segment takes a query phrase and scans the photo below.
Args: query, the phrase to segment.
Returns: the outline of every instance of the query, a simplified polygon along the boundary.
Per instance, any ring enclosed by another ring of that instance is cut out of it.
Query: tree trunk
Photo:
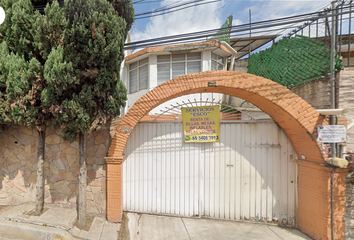
[[[37,159],[37,173],[36,194],[36,200],[35,215],[39,215],[42,213],[44,205],[44,169],[45,139],[45,131],[38,131],[38,138]]]
[[[80,133],[79,136],[79,155],[80,153],[79,159],[80,165],[79,186],[78,207],[78,224],[79,228],[85,228],[86,224],[86,191],[87,183],[86,179],[87,175],[86,156],[87,155],[86,148],[86,134]]]

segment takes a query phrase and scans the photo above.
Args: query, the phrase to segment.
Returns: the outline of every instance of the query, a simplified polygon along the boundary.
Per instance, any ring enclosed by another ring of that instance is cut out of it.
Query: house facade
[[[128,103],[120,126],[133,131],[124,132],[118,127],[106,159],[108,170],[107,176],[121,176],[113,179],[107,178],[107,191],[113,193],[107,200],[108,220],[119,222],[121,211],[130,211],[183,216],[195,216],[248,221],[275,222],[281,225],[297,227],[313,237],[326,239],[330,234],[329,218],[331,210],[315,207],[314,202],[325,207],[325,199],[330,199],[330,187],[324,179],[330,180],[331,173],[324,165],[324,156],[312,138],[313,149],[301,139],[306,135],[316,135],[315,128],[310,127],[309,133],[295,137],[289,131],[296,129],[285,113],[293,107],[286,107],[283,114],[278,115],[281,111],[273,111],[271,105],[279,97],[267,83],[258,84],[256,79],[248,75],[229,71],[216,72],[211,70],[233,69],[246,70],[245,60],[239,66],[231,61],[226,64],[225,57],[232,57],[232,53],[225,44],[213,42],[147,48],[126,57],[123,74],[128,91]],[[183,139],[180,119],[176,118],[162,123],[154,118],[145,119],[145,115],[169,114],[169,105],[177,110],[203,95],[212,99],[216,98],[230,106],[243,110],[241,119],[221,122],[223,141],[219,144],[185,144]],[[302,110],[301,100],[291,100],[286,93],[277,107],[286,102],[297,109],[290,113],[298,116],[300,122],[308,116],[310,109]],[[344,234],[344,211],[343,202],[339,202],[335,216],[337,220],[337,237],[342,238]],[[319,118],[315,125],[326,120],[311,107],[314,112],[311,120]],[[342,181],[335,196],[343,197],[345,187]],[[313,154],[301,154],[301,151],[316,151],[321,154],[316,161]],[[338,179],[344,180],[345,170],[334,170]],[[199,82],[205,84],[215,80],[217,87],[213,89],[205,85],[199,86]],[[246,119],[244,112],[257,113]],[[264,94],[265,99],[260,103],[258,94]],[[275,121],[264,122],[267,118]],[[242,91],[253,92],[248,95]],[[320,193],[317,189],[326,189]],[[318,216],[315,222],[312,216]],[[279,136],[272,139],[266,137]],[[235,77],[225,77],[230,74]],[[277,179],[269,178],[274,175]],[[282,183],[277,186],[274,182]]]
[[[159,85],[174,78],[185,75],[190,74],[208,71],[227,70],[227,58],[232,55],[231,47],[225,42],[221,42],[215,41],[170,46],[148,47],[126,57],[122,71],[121,77],[127,88],[128,92],[128,99],[123,114],[127,112],[132,107],[135,102],[148,92]],[[150,114],[160,114],[169,104],[162,105],[150,112]],[[208,94],[209,99],[221,100],[222,94]],[[187,101],[194,98],[194,96],[180,98],[174,101]]]
[[[107,216],[110,221],[119,221],[123,210],[151,213],[262,222],[271,222],[299,228],[311,236],[325,239],[328,235],[330,211],[326,204],[330,196],[330,171],[323,165],[324,159],[312,137],[316,124],[325,120],[305,101],[278,84],[249,74],[225,70],[238,68],[226,60],[234,54],[225,42],[213,41],[171,46],[149,47],[127,56],[122,69],[122,78],[128,90],[128,102],[123,112],[124,118],[113,129],[105,128],[88,139],[88,174],[87,203],[89,214]],[[1,175],[0,204],[19,204],[35,200],[35,184],[36,180],[35,157],[38,137],[35,130],[24,127],[14,126],[5,131],[7,137],[0,140]],[[170,115],[165,109],[185,107],[195,99],[201,100],[203,105],[215,102],[223,102],[252,114],[247,119],[242,111],[242,118],[222,121],[222,141],[218,143],[204,143],[186,144],[183,140],[180,117],[165,122],[142,119],[147,115]],[[78,185],[78,142],[71,143],[61,140],[59,130],[47,129],[46,160],[44,168],[46,181],[45,203],[76,208]],[[344,234],[344,201],[338,202],[336,216],[337,237],[341,238]],[[343,181],[346,171],[336,170],[334,175],[340,183],[335,191],[338,200],[345,196]],[[350,77],[346,77],[344,90],[350,86]],[[125,133],[119,131],[122,126],[133,131]],[[215,82],[217,87],[209,87],[207,82]],[[254,106],[258,106],[263,111],[258,111]],[[244,63],[240,69],[245,69]]]

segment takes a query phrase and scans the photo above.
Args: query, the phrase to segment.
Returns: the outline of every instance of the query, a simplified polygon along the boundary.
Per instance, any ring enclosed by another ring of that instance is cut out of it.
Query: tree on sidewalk
[[[79,139],[80,164],[78,209],[78,219],[79,227],[83,228],[86,224],[86,189],[87,185],[86,148],[86,141],[89,136],[103,126],[110,117],[119,115],[121,107],[125,105],[126,97],[126,89],[120,78],[120,64],[124,57],[123,47],[128,32],[132,24],[134,14],[131,0],[69,0],[64,3],[65,15],[69,21],[62,35],[63,44],[52,50],[48,56],[47,64],[52,66],[50,71],[44,73],[45,79],[55,79],[46,86],[43,90],[48,97],[43,105],[51,106],[56,123],[63,127],[63,138],[72,141]],[[65,67],[60,69],[61,65],[72,64],[72,72],[68,73]],[[54,77],[66,75],[66,77]]]
[[[25,124],[35,126],[39,134],[39,141],[37,153],[37,186],[36,213],[38,214],[43,210],[44,194],[43,163],[44,159],[45,130],[47,125],[53,122],[62,128],[63,138],[72,141],[79,139],[80,151],[79,204],[78,210],[79,226],[83,228],[86,224],[86,142],[87,136],[99,129],[112,116],[118,115],[121,107],[125,105],[126,95],[126,90],[120,78],[120,64],[124,57],[123,48],[127,34],[132,25],[134,13],[131,0],[66,0],[61,8],[56,1],[46,7],[43,14],[33,10],[33,3],[42,1],[16,0],[0,0],[0,4],[6,10],[6,20],[0,27],[0,76],[4,76],[0,81],[5,81],[6,88],[1,88],[0,105],[3,98],[8,106],[11,121],[18,124]]]
[[[45,133],[47,125],[51,123],[53,116],[50,111],[43,106],[42,100],[45,96],[42,91],[46,85],[44,77],[45,64],[47,59],[46,50],[50,49],[58,45],[62,29],[65,24],[65,19],[49,19],[54,21],[49,25],[43,25],[46,21],[42,22],[45,18],[40,15],[38,11],[34,11],[32,2],[28,0],[0,0],[0,5],[6,10],[6,18],[4,23],[0,27],[0,82],[3,83],[0,88],[0,100],[6,108],[2,109],[1,115],[9,122],[10,121],[16,124],[25,124],[29,126],[35,126],[38,132],[37,165],[36,204],[35,213],[38,215],[42,212],[44,203],[44,173]],[[56,34],[43,36],[46,32],[42,30]],[[49,46],[45,45],[46,42],[52,44]],[[45,38],[49,41],[40,41]]]

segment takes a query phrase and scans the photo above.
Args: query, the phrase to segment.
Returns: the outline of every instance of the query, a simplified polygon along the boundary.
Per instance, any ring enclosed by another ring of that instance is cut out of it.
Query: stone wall
[[[36,171],[36,162],[38,139],[38,134],[36,130],[28,127],[12,125],[8,127],[0,138],[0,205],[14,205],[29,202],[35,202],[37,172]],[[58,129],[48,128],[46,132],[45,163],[44,162],[45,185],[45,204],[54,204],[66,207],[76,208],[78,192],[79,160],[79,146],[78,142],[71,143],[67,141],[63,141],[61,137],[61,131]],[[88,185],[87,190],[87,214],[105,216],[106,212],[106,169],[104,157],[107,155],[107,151],[110,143],[110,134],[109,129],[102,129],[87,140],[87,181]]]
[[[346,67],[345,69],[340,72],[339,91],[339,108],[345,108],[349,111],[344,116],[347,120],[348,127],[347,134],[347,141],[346,152],[349,152],[354,153],[354,67]]]
[[[311,105],[312,105],[313,108],[318,109],[329,109],[330,107],[330,84],[329,78],[324,79],[316,80],[315,80],[289,89],[298,95]]]
[[[345,157],[353,163],[354,159],[354,90],[353,86],[354,80],[354,67],[346,67],[340,72],[339,89],[339,108],[345,108],[349,111],[345,115],[347,122],[347,140],[345,152]],[[346,180],[346,213],[344,218],[346,224],[345,235],[345,239],[354,239],[354,177],[353,173],[347,175]]]

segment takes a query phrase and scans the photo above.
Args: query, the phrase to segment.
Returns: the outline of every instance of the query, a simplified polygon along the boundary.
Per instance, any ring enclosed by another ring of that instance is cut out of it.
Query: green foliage
[[[119,114],[120,107],[125,105],[126,97],[126,90],[119,78],[120,64],[124,57],[123,49],[125,38],[133,19],[132,2],[128,1],[117,11],[110,2],[103,0],[69,0],[65,3],[64,10],[68,20],[68,24],[63,34],[64,40],[64,57],[63,61],[72,63],[73,72],[72,77],[61,79],[64,81],[74,81],[76,84],[69,84],[72,88],[65,90],[61,88],[67,85],[64,82],[56,87],[56,91],[62,91],[63,93],[56,105],[61,107],[61,113],[53,113],[57,121],[64,128],[63,132],[64,138],[71,140],[76,139],[78,133],[88,133],[98,129],[101,125],[105,123],[107,117]],[[113,1],[116,7],[124,1]],[[120,16],[123,12],[124,16]]]
[[[250,73],[270,79],[287,87],[291,87],[299,85],[309,81],[322,78],[328,76],[330,68],[330,48],[324,43],[312,38],[301,36],[296,36],[289,39],[286,38],[281,40],[275,45],[264,51],[251,55],[249,59],[248,73]],[[340,60],[337,55],[336,62],[336,67],[337,71],[341,69]]]
[[[2,107],[0,121],[3,123],[7,123],[11,121],[20,124],[25,123],[29,125],[34,124],[36,120],[37,110],[35,106],[34,95],[34,91],[38,91],[42,90],[36,88],[34,83],[38,81],[38,75],[41,71],[41,65],[35,58],[27,62],[24,58],[9,52],[6,42],[2,42],[0,52],[1,52],[0,61],[0,82],[4,83],[6,88],[2,88],[1,94],[3,98],[0,102]]]
[[[221,27],[221,29],[217,31],[217,35],[210,38],[208,39],[211,40],[215,40],[224,41],[228,43],[229,43],[229,38],[230,32],[232,25],[233,16],[231,15],[230,15],[225,22]]]
[[[0,42],[6,42],[10,51],[20,56],[25,58],[25,60],[29,60],[30,58],[38,56],[38,52],[36,51],[34,38],[35,32],[34,24],[39,14],[38,12],[34,12],[33,6],[29,0],[0,0],[0,4],[4,9],[6,13],[6,17],[4,23],[0,25]]]
[[[4,84],[1,93],[3,97],[3,110],[11,122],[30,125],[44,126],[47,115],[42,114],[41,104],[39,100],[43,82],[42,69],[41,63],[42,59],[40,55],[34,39],[36,31],[36,20],[39,16],[39,13],[34,11],[33,7],[30,1],[26,0],[12,1],[14,0],[0,0],[0,5],[4,6],[6,14],[5,22],[0,27],[0,35],[1,53],[0,60],[0,81]]]
[[[224,106],[225,102],[223,102],[220,108],[220,112],[225,113],[239,113],[241,112],[236,109],[230,106],[225,105]]]
[[[126,26],[124,35],[127,35],[128,32],[131,28],[134,21],[134,10],[133,5],[131,0],[108,0],[112,5],[118,14],[118,16],[121,16],[125,20],[127,25]]]
[[[6,100],[6,78],[5,74],[0,74],[0,127],[2,125],[1,124],[5,124],[11,122],[11,120],[9,116],[9,111],[10,107]],[[9,52],[7,47],[6,44],[2,44],[1,46],[0,44],[0,73],[5,72],[6,68],[5,63],[6,65],[6,61],[5,57],[8,56]]]
[[[62,35],[66,28],[68,22],[65,15],[64,11],[59,6],[58,2],[54,1],[53,5],[47,5],[44,11],[44,15],[40,15],[37,19],[35,25],[36,23],[36,33],[34,39],[39,51],[41,56],[45,61],[52,50],[52,49],[57,47],[63,44],[63,37]]]
[[[6,10],[6,20],[0,27],[0,124],[11,121],[20,124],[34,125],[41,129],[52,120],[63,128],[64,138],[74,141],[79,133],[86,133],[96,130],[105,122],[108,117],[117,115],[126,100],[126,89],[119,77],[120,65],[124,57],[123,48],[126,36],[133,22],[134,11],[131,0],[67,0],[62,7],[55,1],[47,5],[42,15],[33,9],[33,5],[43,5],[45,1],[37,0],[0,0],[0,4]]]

